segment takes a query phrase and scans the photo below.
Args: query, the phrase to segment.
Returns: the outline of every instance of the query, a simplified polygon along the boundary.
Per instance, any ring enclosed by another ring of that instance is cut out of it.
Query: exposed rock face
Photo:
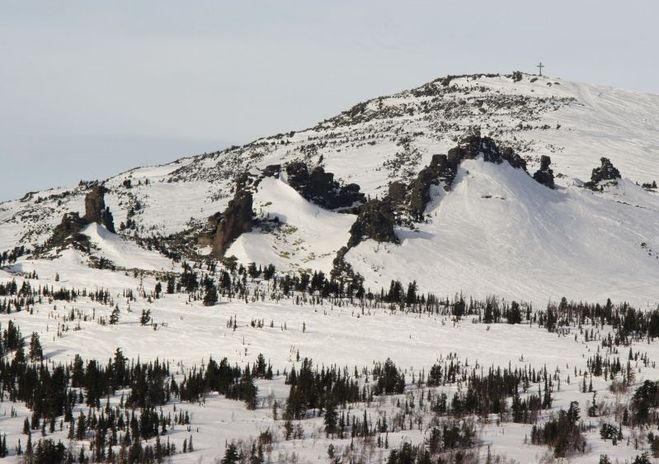
[[[347,244],[349,248],[356,246],[362,241],[368,239],[372,239],[381,242],[385,242],[398,243],[398,239],[395,234],[394,229],[394,218],[390,203],[386,201],[374,199],[369,201],[362,207],[357,219],[350,229],[350,238]]]
[[[601,164],[600,167],[595,168],[592,170],[591,181],[591,185],[594,186],[602,181],[609,180],[613,180],[621,178],[619,170],[615,168],[611,162],[608,158],[602,157],[600,160]]]
[[[550,167],[551,162],[551,158],[545,154],[541,156],[540,168],[534,173],[533,178],[538,182],[550,188],[555,188],[553,171]]]
[[[388,192],[388,196],[389,200],[394,208],[400,206],[404,204],[406,200],[407,190],[407,186],[405,183],[398,181],[394,181],[389,185]]]
[[[455,147],[449,150],[448,155],[438,154],[433,156],[429,165],[422,169],[417,176],[407,185],[400,181],[392,182],[389,186],[388,195],[382,200],[370,200],[360,208],[357,219],[350,229],[350,238],[346,247],[339,250],[334,261],[333,275],[350,275],[351,267],[345,260],[345,256],[350,249],[368,238],[381,242],[400,243],[394,230],[395,223],[400,223],[423,220],[426,207],[431,198],[431,187],[443,181],[447,189],[451,186],[457,174],[460,163],[466,159],[475,159],[482,154],[484,161],[499,164],[506,160],[513,168],[526,170],[526,161],[508,147],[501,152],[492,138],[473,135],[465,138]],[[306,166],[295,165],[287,170],[290,184],[299,183],[298,179],[306,179]],[[549,159],[543,159],[542,176],[548,171],[553,187],[553,175],[549,167]]]
[[[513,168],[527,170],[526,161],[519,155],[515,153],[512,148],[506,147],[503,151],[502,155],[502,159],[508,161]]]
[[[97,223],[103,225],[111,232],[115,232],[112,215],[108,207],[105,206],[104,200],[104,196],[107,190],[104,186],[94,186],[85,198],[85,212],[84,219],[90,223]]]
[[[408,215],[408,220],[417,221],[423,220],[425,209],[430,199],[431,185],[439,185],[442,180],[447,188],[451,186],[457,174],[460,163],[466,159],[474,159],[482,155],[485,161],[499,164],[507,160],[512,167],[526,170],[526,162],[509,148],[501,152],[494,141],[490,138],[473,135],[464,139],[455,147],[449,150],[448,155],[433,155],[431,163],[420,171],[416,178],[412,180],[408,186],[401,185],[399,182],[390,184],[388,199],[399,218]]]
[[[465,159],[476,159],[481,153],[485,161],[499,164],[507,160],[512,167],[526,170],[526,163],[524,159],[518,155],[510,148],[506,148],[501,152],[493,139],[476,134],[467,137],[460,142],[458,146],[449,150],[448,155],[448,161],[453,164],[457,164]]]
[[[420,171],[416,179],[412,180],[408,188],[407,201],[409,210],[413,217],[417,221],[422,219],[427,204],[430,200],[430,189],[432,185],[438,185],[440,180],[444,180],[450,186],[457,172],[457,165],[449,161],[447,155],[433,155],[431,163]]]
[[[263,169],[263,176],[266,177],[275,177],[275,178],[279,177],[281,170],[281,165],[277,164],[273,164],[275,165],[271,165],[265,166],[267,167]]]
[[[89,240],[85,235],[81,234],[81,230],[90,223],[85,219],[80,217],[77,212],[65,213],[60,224],[53,229],[53,234],[46,244],[46,248],[63,248],[69,244],[79,245],[84,248],[88,248]]]
[[[46,248],[63,248],[71,243],[81,249],[89,249],[89,240],[85,235],[81,234],[81,230],[86,226],[92,223],[97,223],[103,225],[111,232],[115,232],[112,215],[108,207],[105,206],[104,200],[104,196],[107,191],[105,187],[95,184],[87,194],[85,198],[85,215],[81,218],[78,212],[73,212],[64,214],[61,223],[53,229],[53,234],[46,244]]]
[[[253,198],[251,193],[243,190],[237,189],[236,193],[221,216],[215,215],[209,221],[216,221],[216,229],[212,243],[213,249],[213,255],[217,257],[223,257],[230,244],[243,233],[251,230],[253,223],[253,212],[252,208]]]
[[[352,184],[342,185],[334,179],[334,174],[327,172],[320,166],[316,167],[310,172],[306,164],[298,161],[289,163],[286,167],[286,172],[289,185],[297,191],[306,199],[314,203],[327,209],[333,209],[350,207],[356,204],[364,203],[365,199],[364,194],[360,192],[360,187],[356,184]],[[267,171],[275,171],[275,168],[269,166],[264,173],[265,176]]]

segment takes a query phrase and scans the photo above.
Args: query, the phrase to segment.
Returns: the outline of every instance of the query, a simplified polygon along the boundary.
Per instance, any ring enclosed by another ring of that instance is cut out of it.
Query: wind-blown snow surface
[[[387,288],[391,278],[407,282],[415,278],[420,287],[449,291],[461,290],[478,296],[501,295],[513,299],[528,295],[539,306],[563,296],[573,300],[598,301],[608,296],[618,301],[629,301],[639,305],[655,305],[659,298],[659,257],[647,249],[659,249],[659,204],[656,194],[645,190],[626,180],[607,187],[603,194],[572,185],[554,191],[536,182],[524,172],[505,163],[497,165],[478,159],[463,161],[450,193],[441,195],[426,209],[431,219],[414,231],[399,229],[400,245],[382,244],[369,240],[351,250],[345,258],[369,281]]]

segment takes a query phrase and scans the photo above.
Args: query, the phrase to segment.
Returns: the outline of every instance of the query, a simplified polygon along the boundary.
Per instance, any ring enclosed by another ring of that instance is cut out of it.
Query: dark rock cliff
[[[113,217],[108,207],[106,207],[104,200],[104,196],[107,190],[104,186],[97,185],[92,188],[85,198],[85,214],[83,219],[90,223],[97,223],[103,225],[111,232],[115,232],[113,221]]]
[[[215,229],[212,240],[213,255],[217,257],[223,257],[230,244],[243,233],[251,230],[253,225],[253,209],[252,211],[253,198],[252,193],[248,191],[237,189],[233,199],[232,199],[222,214],[213,216],[208,220],[215,222]]]

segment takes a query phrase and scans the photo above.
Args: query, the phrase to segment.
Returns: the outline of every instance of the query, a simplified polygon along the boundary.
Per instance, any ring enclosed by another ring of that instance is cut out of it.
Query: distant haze
[[[186,155],[208,152],[282,131],[305,128],[362,100],[416,86],[441,75],[478,72],[536,71],[535,64],[542,59],[546,73],[572,80],[604,84],[644,92],[659,93],[659,65],[657,61],[659,2],[648,0],[629,2],[556,0],[548,2],[518,1],[423,2],[419,1],[205,1],[183,2],[170,0],[97,2],[0,0],[0,201],[20,197],[25,191],[75,183],[81,179],[103,178],[138,165],[164,163]]]

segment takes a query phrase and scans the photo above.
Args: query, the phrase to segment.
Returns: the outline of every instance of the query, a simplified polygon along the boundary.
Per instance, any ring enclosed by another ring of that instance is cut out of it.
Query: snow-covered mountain
[[[185,158],[163,166],[137,168],[106,179],[38,192],[0,204],[0,457],[8,462],[235,463],[554,463],[646,463],[659,457],[659,438],[651,432],[659,423],[659,289],[659,97],[516,73],[442,78],[409,91],[364,102],[310,129],[265,138],[220,152]]]
[[[461,292],[481,297],[491,294],[543,303],[564,297],[594,301],[609,297],[642,305],[655,304],[659,298],[659,197],[654,189],[641,187],[659,178],[659,97],[544,77],[516,73],[509,75],[448,76],[391,96],[372,99],[305,130],[262,138],[243,146],[187,158],[163,166],[137,168],[104,180],[105,203],[113,215],[117,236],[101,226],[87,226],[84,233],[92,237],[89,254],[121,268],[170,269],[175,265],[157,251],[200,257],[211,252],[210,241],[201,239],[212,215],[223,212],[234,195],[237,180],[246,170],[257,180],[252,187],[255,225],[229,243],[224,256],[235,256],[244,263],[275,264],[280,271],[307,269],[331,272],[338,252],[348,243],[359,209],[327,207],[290,185],[285,166],[301,160],[311,170],[319,165],[341,185],[357,184],[366,199],[386,198],[393,182],[408,188],[436,154],[444,154],[474,132],[512,150],[526,161],[527,170],[513,168],[509,163],[487,163],[482,156],[461,161],[450,186],[437,181],[422,208],[423,217],[413,221],[396,221],[397,244],[366,239],[344,252],[344,259],[374,292],[389,285],[390,280],[417,281],[421,289],[449,296]],[[0,204],[0,253],[24,245],[30,252],[20,260],[57,256],[57,250],[43,249],[66,212],[85,213],[85,197],[95,183],[82,181],[79,186],[27,193],[22,199]],[[604,156],[620,171],[621,179],[588,188],[584,186]],[[532,179],[542,156],[550,156],[556,188],[552,189]],[[284,165],[281,175],[261,177],[271,165]]]

